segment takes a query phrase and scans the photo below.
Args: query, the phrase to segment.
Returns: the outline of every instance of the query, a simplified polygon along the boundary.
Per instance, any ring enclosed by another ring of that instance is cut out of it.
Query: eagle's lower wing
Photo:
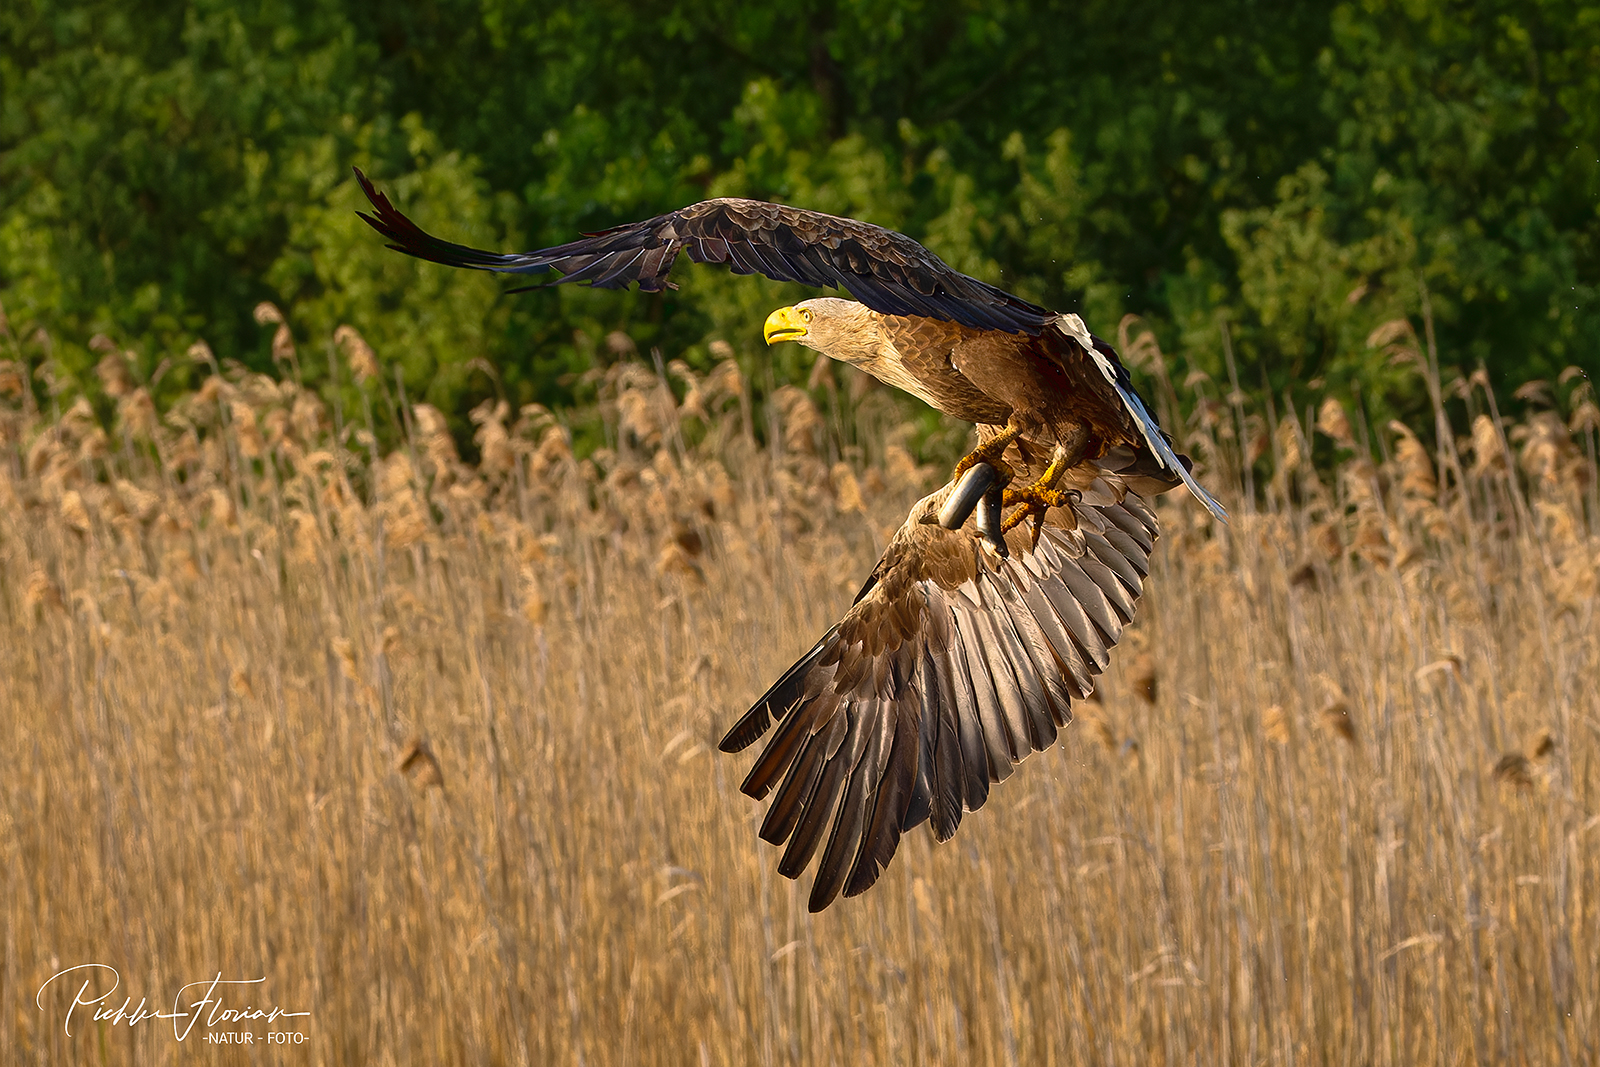
[[[555,283],[586,282],[600,288],[624,288],[631,283],[653,293],[671,285],[666,277],[681,250],[695,262],[728,265],[732,271],[825,288],[843,287],[862,303],[883,314],[927,316],[978,328],[1037,334],[1056,314],[955,270],[911,238],[879,226],[812,211],[758,201],[729,198],[704,201],[664,215],[602,231],[562,245],[526,253],[499,254],[445,241],[424,231],[402,213],[357,168],[356,177],[375,211],[360,216],[388,239],[395,250],[446,265],[517,274],[534,274],[553,269],[562,275]]]
[[[870,887],[893,857],[902,833],[928,819],[938,841],[950,839],[965,812],[982,806],[993,782],[1003,781],[1026,755],[1047,748],[1071,717],[1071,701],[1088,695],[1137,603],[1158,529],[1154,513],[1139,495],[1077,508],[1078,530],[1046,525],[1035,546],[1022,528],[1009,536],[1010,558],[998,559],[969,529],[950,531],[918,521],[918,515],[936,513],[949,487],[920,503],[894,539],[852,609],[741,718],[720,743],[724,752],[740,751],[778,725],[741,788],[757,800],[774,794],[759,836],[785,848],[778,871],[795,879],[822,850],[808,905],[813,912]]]

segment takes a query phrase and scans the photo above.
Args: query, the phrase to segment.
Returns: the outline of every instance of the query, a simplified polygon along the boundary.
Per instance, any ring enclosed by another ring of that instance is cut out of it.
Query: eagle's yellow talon
[[[1003,521],[1001,527],[1002,535],[1032,519],[1034,523],[1033,540],[1036,545],[1044,523],[1044,519],[1049,508],[1069,506],[1082,496],[1075,490],[1060,490],[1045,488],[1040,482],[1029,486],[1005,490],[1002,499],[1003,507],[1017,507],[1015,511]]]
[[[1009,488],[1004,491],[1003,506],[1008,507],[1020,504],[1028,505],[1042,509],[1065,506],[1071,499],[1072,491],[1046,488],[1038,484],[1013,489]]]
[[[986,441],[981,443],[958,462],[952,474],[952,480],[957,482],[967,470],[979,463],[987,463],[995,468],[999,476],[998,480],[1001,485],[1008,483],[1014,475],[1014,469],[1001,458],[1006,450],[1021,433],[1020,427],[1008,426],[999,433]]]

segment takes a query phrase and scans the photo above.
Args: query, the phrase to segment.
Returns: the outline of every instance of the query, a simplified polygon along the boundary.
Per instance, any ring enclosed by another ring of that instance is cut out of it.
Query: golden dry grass
[[[624,364],[605,384],[616,449],[579,462],[547,413],[479,410],[480,465],[464,466],[435,411],[407,408],[404,447],[374,459],[370,414],[346,425],[291,383],[222,372],[163,418],[114,363],[102,367],[120,415],[108,434],[84,405],[48,418],[0,384],[0,896],[5,928],[0,1044],[23,1062],[179,1063],[198,1053],[157,1024],[60,1026],[73,989],[34,993],[59,968],[94,961],[118,967],[125,992],[160,1002],[198,978],[268,978],[253,1002],[311,1011],[304,1044],[257,1058],[322,1064],[1183,1063],[1593,1063],[1600,1054],[1600,651],[1592,404],[1506,426],[1493,409],[1436,457],[1402,426],[1381,433],[1381,462],[1351,458],[1332,474],[1309,466],[1314,432],[1365,455],[1343,410],[1276,422],[1237,403],[1202,402],[1188,444],[1232,497],[1235,524],[1221,530],[1185,500],[1163,503],[1164,538],[1138,623],[1076,727],[1003,786],[946,847],[913,833],[876,889],[813,918],[755,834],[760,810],[736,790],[749,759],[714,752],[721,729],[838,614],[931,473],[895,447],[862,467],[818,457],[827,421],[798,390],[778,398],[771,448],[753,443],[749,399],[733,363],[703,381]],[[1240,499],[1239,454],[1273,464],[1257,508]]]

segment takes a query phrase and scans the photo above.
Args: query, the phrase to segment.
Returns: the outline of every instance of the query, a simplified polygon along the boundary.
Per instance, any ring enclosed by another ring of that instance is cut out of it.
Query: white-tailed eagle
[[[660,291],[679,252],[698,262],[851,293],[855,301],[823,296],[773,311],[764,325],[766,342],[793,340],[853,365],[976,427],[980,441],[944,486],[915,506],[847,613],[726,732],[721,750],[735,753],[766,737],[766,745],[740,788],[757,800],[773,796],[759,836],[784,848],[778,871],[794,879],[820,855],[808,905],[814,911],[870,888],[893,857],[902,833],[925,821],[942,842],[1028,754],[1047,748],[1071,718],[1071,703],[1088,695],[1138,602],[1159,528],[1149,499],[1182,483],[1221,521],[1226,513],[1196,482],[1141,400],[1114,350],[1073,315],[1058,314],[955,271],[916,241],[875,225],[786,206],[736,198],[714,199],[535,252],[502,255],[443,241],[420,230],[356,171],[375,213],[361,216],[402,252],[448,265],[515,274],[558,273],[553,282]]]

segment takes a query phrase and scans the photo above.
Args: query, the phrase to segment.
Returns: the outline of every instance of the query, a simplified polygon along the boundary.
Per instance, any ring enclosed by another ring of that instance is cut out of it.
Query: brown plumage
[[[794,878],[822,851],[808,906],[814,911],[870,887],[890,861],[904,832],[927,820],[939,842],[954,835],[964,812],[976,810],[1024,757],[1049,747],[1072,716],[1072,701],[1087,696],[1136,606],[1157,534],[1156,517],[1142,498],[1101,477],[1074,510],[1077,529],[1066,529],[1062,512],[1052,512],[1036,541],[1021,527],[1008,534],[1009,558],[1000,558],[967,527],[951,532],[933,521],[951,485],[917,503],[848,613],[727,732],[721,749],[738,752],[777,727],[740,788],[757,800],[774,795],[759,836],[785,848],[778,871]]]
[[[404,253],[448,265],[512,274],[559,273],[555,283],[586,282],[595,287],[660,291],[680,251],[696,262],[725,265],[735,272],[828,288],[843,287],[882,321],[901,320],[889,327],[908,343],[907,349],[867,370],[904,389],[913,365],[951,359],[960,371],[964,399],[975,389],[981,402],[946,408],[938,390],[916,394],[953,414],[981,424],[1003,424],[1015,436],[1044,432],[1058,449],[1056,468],[1067,468],[1123,443],[1148,451],[1154,463],[1183,482],[1221,520],[1226,515],[1189,474],[1137,394],[1113,348],[1089,333],[1078,316],[1058,314],[956,271],[911,238],[879,226],[788,206],[735,198],[709,200],[640,222],[621,225],[557,246],[527,253],[494,253],[444,241],[424,231],[402,213],[357,169],[354,174],[375,210],[360,216]],[[933,324],[967,327],[950,355],[922,347],[917,336],[945,337]],[[849,357],[800,335],[795,338],[839,359]],[[987,418],[1003,406],[1009,414],[1005,419]],[[822,300],[799,306],[824,307]]]
[[[600,288],[626,288],[630,282],[651,293],[673,285],[665,279],[681,250],[694,262],[726,265],[736,274],[762,274],[772,279],[830,288],[843,287],[863,303],[886,314],[934,316],[981,328],[1038,332],[1056,314],[956,271],[911,238],[875,225],[792,207],[738,198],[716,198],[650,219],[607,229],[568,243],[533,252],[514,254],[491,253],[444,241],[425,233],[396,209],[357,168],[356,176],[376,213],[361,216],[402,252],[448,265],[516,274],[558,271],[558,283],[585,282]]]
[[[1143,489],[1160,493],[1182,481],[1215,516],[1225,520],[1225,512],[1190,475],[1187,463],[1178,457],[1138,396],[1113,348],[1088,332],[1077,315],[1058,315],[1036,334],[977,329],[953,321],[881,313],[861,303],[822,296],[771,313],[764,329],[768,341],[793,340],[857,367],[955,417],[981,425],[1004,428],[994,449],[978,448],[972,456],[997,460],[1011,439],[1021,443],[1024,461],[1042,455],[1051,461],[1048,486],[1042,480],[1033,487],[1052,491],[1072,469],[1110,456],[1119,469],[1125,469],[1124,453],[1135,453],[1139,469],[1150,476]]]
[[[1015,510],[981,534],[956,503],[941,513],[957,479],[915,505],[848,613],[729,730],[720,747],[736,753],[772,732],[742,787],[751,797],[772,799],[760,836],[785,848],[778,870],[793,879],[816,859],[811,910],[870,887],[893,856],[902,833],[926,820],[941,842],[1025,756],[1048,747],[1071,718],[1071,702],[1088,695],[1138,601],[1159,527],[1147,499],[1182,482],[1220,520],[1226,513],[1195,481],[1138,396],[1114,350],[1073,315],[1059,315],[953,270],[909,237],[858,221],[749,200],[716,199],[541,251],[504,256],[433,238],[400,213],[357,172],[376,214],[362,216],[403,252],[450,265],[508,273],[558,272],[563,281],[660,291],[677,255],[779,280],[847,289],[859,302],[823,297],[776,310],[764,325],[768,343],[792,339],[857,367],[976,427],[980,443],[956,471],[987,462],[1002,482],[1030,479],[1021,489],[990,490],[991,511]]]

